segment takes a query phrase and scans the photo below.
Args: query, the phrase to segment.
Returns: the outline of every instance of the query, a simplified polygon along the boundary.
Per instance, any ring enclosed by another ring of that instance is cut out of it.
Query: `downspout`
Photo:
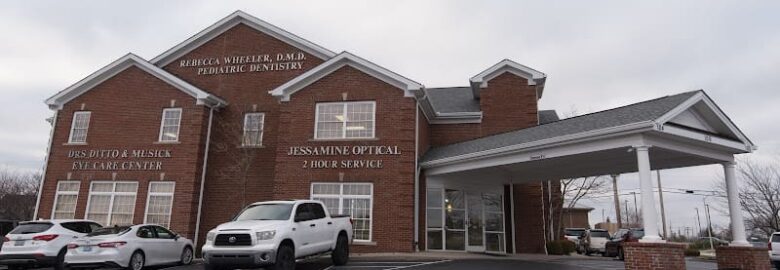
[[[420,109],[418,104],[416,107],[415,126],[415,167],[414,190],[414,248],[416,252],[420,252],[419,241],[419,181],[420,169],[418,157],[419,157],[419,113]]]
[[[546,213],[545,206],[546,205],[544,197],[545,190],[544,187],[544,183],[540,184],[540,188],[542,195],[542,220],[544,224],[543,227],[544,238],[543,245],[544,245],[543,249],[546,255],[549,255],[546,247],[548,238],[547,233],[548,229],[547,227],[549,224],[545,221],[547,220],[545,217]]]
[[[510,200],[510,209],[511,219],[510,217],[511,222],[512,244],[512,249],[514,254],[518,253],[516,246],[516,240],[517,236],[516,233],[515,212],[515,206],[514,189],[514,185],[513,181],[509,184],[510,190],[509,194]]]
[[[193,244],[196,248],[198,246],[200,226],[202,211],[203,197],[206,177],[208,157],[210,144],[210,138],[212,127],[214,107],[212,106],[209,112],[209,121],[207,129],[207,136],[205,144],[205,150],[202,167],[202,171],[200,187],[198,203],[198,209],[196,219],[196,224],[194,240]]]
[[[56,126],[58,115],[59,110],[56,110],[52,118],[50,134],[48,145],[47,152],[43,166],[43,170],[41,178],[39,185],[39,188],[37,196],[36,203],[32,220],[37,220],[39,210],[42,193],[45,181],[49,158],[51,154],[52,147],[53,141],[53,136]]]

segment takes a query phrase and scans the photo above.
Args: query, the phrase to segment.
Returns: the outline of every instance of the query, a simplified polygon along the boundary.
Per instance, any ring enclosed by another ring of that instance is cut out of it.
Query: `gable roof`
[[[347,52],[342,52],[334,57],[268,92],[274,96],[281,99],[281,101],[289,101],[291,95],[305,87],[317,81],[327,75],[345,66],[349,66],[357,69],[365,73],[403,90],[406,97],[414,97],[422,94],[423,85],[364,59]]]
[[[555,110],[540,110],[539,112],[538,110],[539,123],[540,125],[547,124],[552,122],[559,121],[560,119]]]
[[[648,125],[691,99],[703,91],[699,90],[659,98],[612,109],[565,119],[541,125],[480,138],[430,149],[423,158],[422,163],[438,160],[454,158],[458,156],[540,141],[552,138],[585,133],[635,124],[647,123]]]
[[[514,74],[528,80],[528,85],[537,85],[537,100],[542,97],[543,90],[546,79],[546,75],[543,73],[534,69],[507,59],[505,59],[471,78],[470,81],[471,87],[475,97],[479,97],[480,89],[487,87],[488,81],[506,72]]]
[[[151,60],[151,62],[158,66],[164,66],[207,42],[235,26],[242,23],[257,30],[291,45],[324,60],[333,57],[335,53],[307,40],[293,34],[244,12],[240,10],[238,10],[222,19],[179,44]]]
[[[480,112],[481,110],[479,100],[475,99],[470,87],[448,87],[444,88],[426,88],[425,92],[433,108],[436,113],[450,113],[473,112]]]
[[[129,53],[74,84],[49,98],[45,102],[52,110],[59,110],[66,103],[77,97],[110,78],[130,67],[135,66],[148,73],[186,93],[196,99],[199,104],[218,107],[226,105],[227,102],[214,95],[202,90],[195,86],[190,84],[137,56],[131,53]]]

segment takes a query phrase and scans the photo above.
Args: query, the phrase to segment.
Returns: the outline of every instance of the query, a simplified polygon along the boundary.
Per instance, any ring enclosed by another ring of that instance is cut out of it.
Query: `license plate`
[[[22,246],[24,245],[24,241],[22,240],[17,240],[16,242],[15,240],[14,246]]]
[[[92,249],[92,247],[90,246],[84,246],[83,249],[84,252],[90,252]]]

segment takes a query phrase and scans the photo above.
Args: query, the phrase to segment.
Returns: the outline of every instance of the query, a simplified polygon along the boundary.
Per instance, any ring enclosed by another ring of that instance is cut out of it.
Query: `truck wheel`
[[[276,260],[274,265],[268,268],[270,270],[295,270],[295,257],[293,249],[288,244],[280,246],[276,255]]]
[[[340,234],[337,239],[335,250],[331,253],[331,257],[334,265],[339,266],[345,265],[348,261],[349,257],[349,246],[347,237],[343,234]]]

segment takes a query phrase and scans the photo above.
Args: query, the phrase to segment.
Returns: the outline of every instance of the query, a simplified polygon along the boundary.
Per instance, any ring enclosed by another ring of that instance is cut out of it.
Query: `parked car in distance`
[[[620,260],[625,260],[623,245],[626,242],[636,242],[644,236],[644,229],[638,228],[632,228],[630,229],[621,229],[616,232],[612,237],[612,239],[605,244],[605,252],[604,256],[611,257],[617,256]]]
[[[140,225],[108,227],[96,230],[68,244],[68,251],[65,257],[65,265],[69,268],[115,268],[119,267],[131,270],[140,270],[148,266],[175,264],[188,265],[193,261],[193,242],[159,225],[147,224]]]
[[[564,231],[564,238],[574,243],[575,243],[575,247],[579,247],[579,240],[581,236],[585,233],[586,229],[584,228],[565,228]],[[580,251],[578,248],[578,253],[580,253]]]
[[[582,253],[589,255],[593,253],[599,253],[605,256],[605,248],[606,244],[611,238],[607,230],[599,229],[589,229],[581,236],[579,241],[580,243],[579,247]]]
[[[208,232],[206,242],[202,249],[205,270],[217,269],[250,268],[267,267],[267,269],[279,269],[290,270],[295,269],[296,259],[330,253],[334,265],[345,265],[349,258],[349,246],[353,235],[351,218],[344,215],[331,215],[320,201],[308,200],[291,200],[289,201],[274,201],[254,203],[245,208],[230,222],[225,223]]]
[[[53,267],[58,270],[64,268],[63,263],[68,244],[75,239],[102,227],[101,225],[96,222],[88,220],[40,220],[36,221],[22,222],[4,237],[2,249],[0,249],[0,265],[6,265],[11,270],[15,269],[37,267]]]
[[[780,269],[780,232],[774,232],[769,239],[768,247],[769,251],[770,259],[775,269]]]

